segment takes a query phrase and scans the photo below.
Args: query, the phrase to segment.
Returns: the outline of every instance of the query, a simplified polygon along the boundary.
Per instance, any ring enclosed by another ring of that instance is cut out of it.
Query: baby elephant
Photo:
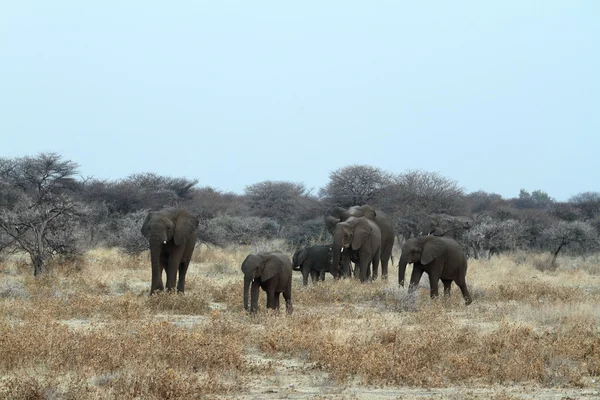
[[[291,290],[292,284],[292,269],[289,257],[278,251],[274,251],[248,255],[242,264],[241,268],[244,275],[244,292],[243,296],[245,309],[255,313],[258,307],[259,288],[261,288],[267,293],[267,308],[275,309],[279,310],[279,297],[282,292],[286,303],[286,310],[290,315],[293,311],[292,304]],[[251,304],[249,310],[248,301],[248,291],[251,284]]]
[[[292,269],[296,271],[301,271],[303,276],[303,283],[305,287],[308,283],[308,276],[310,275],[313,283],[319,280],[325,280],[325,272],[330,272],[332,260],[332,250],[330,245],[321,245],[319,246],[313,246],[300,249],[295,252],[292,259]]]

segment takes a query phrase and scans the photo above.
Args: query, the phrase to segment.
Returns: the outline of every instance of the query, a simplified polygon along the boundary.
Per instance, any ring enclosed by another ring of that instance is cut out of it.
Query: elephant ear
[[[377,214],[374,208],[368,205],[364,205],[363,207],[362,205],[363,215],[365,217],[371,220],[375,220]]]
[[[334,233],[336,225],[340,222],[340,219],[335,217],[331,215],[328,215],[324,217],[324,222],[327,230],[332,236]]]
[[[244,260],[241,265],[241,269],[245,276],[249,278],[254,279],[254,272],[252,271],[253,267],[253,263],[250,262],[250,260],[253,256],[253,254],[249,254]]]
[[[445,252],[446,248],[446,244],[443,240],[438,237],[430,236],[425,239],[423,246],[423,250],[421,254],[421,264],[426,265],[433,261],[435,259],[440,256]]]
[[[302,248],[298,253],[297,260],[297,265],[302,265],[306,259],[308,255],[308,252],[306,248]]]
[[[174,241],[175,245],[181,245],[185,242],[186,238],[195,232],[199,224],[199,222],[197,218],[188,213],[183,212],[179,213],[174,222],[175,226],[174,237]]]
[[[271,278],[277,274],[282,272],[284,263],[280,258],[273,255],[269,255],[265,261],[264,266],[260,277],[263,282]]]
[[[369,240],[373,228],[371,226],[368,222],[366,218],[362,217],[363,218],[359,218],[354,228],[352,240],[352,249],[357,250],[365,243]]]
[[[152,216],[152,212],[149,212],[145,219],[141,228],[141,232],[143,236],[148,237],[150,231],[151,225],[150,220],[151,222]]]
[[[346,212],[347,211],[345,208],[337,206],[338,207],[335,207],[331,210],[330,215],[339,220],[342,220],[342,218]]]

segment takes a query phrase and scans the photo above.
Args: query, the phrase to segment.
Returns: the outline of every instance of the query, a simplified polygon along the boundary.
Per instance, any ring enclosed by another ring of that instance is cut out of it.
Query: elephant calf
[[[255,313],[258,307],[259,288],[261,288],[267,293],[267,308],[275,309],[279,309],[280,294],[282,293],[286,303],[286,311],[290,314],[293,312],[291,291],[292,285],[292,265],[289,257],[278,251],[274,251],[248,255],[242,264],[241,269],[244,274],[244,292],[243,297],[245,309]],[[251,285],[251,304],[249,310],[248,301],[248,292]]]
[[[332,255],[332,248],[328,245],[322,245],[318,246],[313,246],[300,249],[295,252],[292,259],[292,269],[295,271],[301,271],[303,276],[303,285],[307,287],[309,274],[310,275],[313,283],[325,279],[325,273],[331,271]]]

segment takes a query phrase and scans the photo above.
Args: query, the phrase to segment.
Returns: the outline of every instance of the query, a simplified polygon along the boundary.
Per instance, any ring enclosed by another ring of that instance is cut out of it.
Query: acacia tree
[[[5,159],[0,162],[0,186],[2,190],[2,207],[0,211],[0,229],[2,241],[0,250],[23,251],[30,255],[36,276],[43,272],[47,261],[55,256],[76,254],[75,235],[80,208],[70,195],[79,188],[79,184],[73,177],[77,172],[78,165],[68,160],[64,160],[56,153],[42,153],[34,157],[25,157],[13,159]]]
[[[313,218],[320,214],[320,206],[317,199],[310,195],[310,192],[306,190],[304,184],[284,181],[264,181],[250,185],[245,188],[245,192],[250,212],[254,216],[273,219],[283,226],[289,225],[297,222]]]
[[[587,222],[579,221],[567,222],[569,221],[558,221],[547,228],[542,232],[542,236],[545,243],[552,253],[552,259],[551,264],[554,265],[559,254],[562,249],[575,250],[583,253],[598,249],[598,240],[592,227]]]
[[[390,183],[390,175],[378,168],[366,165],[350,165],[331,172],[329,176],[330,180],[326,186],[320,190],[320,194],[329,205],[345,207],[376,203],[382,192]]]
[[[467,214],[468,205],[465,199],[463,189],[459,187],[456,181],[445,177],[437,173],[417,170],[413,170],[393,177],[392,182],[387,186],[380,202],[383,209],[391,213],[394,217],[397,232],[406,238],[419,234],[430,221],[432,215],[439,215],[458,216]],[[463,226],[462,221],[459,225]]]

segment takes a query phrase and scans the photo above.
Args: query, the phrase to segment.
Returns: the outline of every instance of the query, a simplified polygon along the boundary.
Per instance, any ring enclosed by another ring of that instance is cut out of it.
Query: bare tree
[[[583,192],[571,197],[569,201],[572,205],[580,210],[583,216],[587,220],[591,220],[595,219],[600,218],[600,192]]]
[[[543,190],[535,190],[529,194],[525,189],[521,189],[518,198],[512,199],[513,204],[520,209],[549,209],[553,204],[556,200],[551,197]]]
[[[300,219],[313,204],[311,204],[311,199],[304,185],[305,184],[283,181],[264,181],[247,186],[245,190],[250,211],[253,216],[273,219],[281,225],[285,225],[296,222]]]
[[[47,260],[55,256],[72,254],[76,253],[75,240],[75,230],[80,209],[79,204],[73,201],[70,195],[79,188],[79,184],[73,177],[77,172],[78,165],[68,160],[64,160],[56,153],[42,153],[37,156],[19,158],[12,160],[3,160],[0,175],[1,186],[10,190],[13,195],[13,201],[6,202],[0,212],[0,230],[5,241],[0,244],[0,250],[5,249],[16,251],[24,251],[29,254],[34,268],[34,275],[38,275],[44,270]]]
[[[519,238],[522,236],[520,223],[515,220],[502,220],[504,221],[495,220],[488,216],[481,216],[473,221],[472,227],[466,232],[465,237],[466,247],[471,250],[474,258],[479,258],[482,252],[487,253],[488,257],[493,253],[498,253],[503,251],[516,249],[519,245]]]
[[[392,183],[387,186],[380,202],[382,208],[392,214],[397,231],[406,238],[421,233],[424,226],[430,223],[432,215],[440,215],[457,216],[466,215],[468,211],[468,205],[465,199],[463,189],[458,186],[457,182],[433,172],[414,170],[393,177]]]
[[[390,184],[390,175],[378,168],[366,165],[351,165],[339,169],[330,173],[330,180],[326,186],[320,190],[320,194],[329,205],[345,207],[350,207],[356,205],[373,204],[377,203],[376,199],[380,196],[384,188]]]
[[[573,250],[584,253],[589,251],[598,249],[598,239],[595,233],[594,228],[587,223],[582,221],[575,221],[571,222],[563,221],[559,221],[544,230],[542,234],[544,242],[548,248],[552,251],[552,265],[554,265],[559,254],[563,249]]]

